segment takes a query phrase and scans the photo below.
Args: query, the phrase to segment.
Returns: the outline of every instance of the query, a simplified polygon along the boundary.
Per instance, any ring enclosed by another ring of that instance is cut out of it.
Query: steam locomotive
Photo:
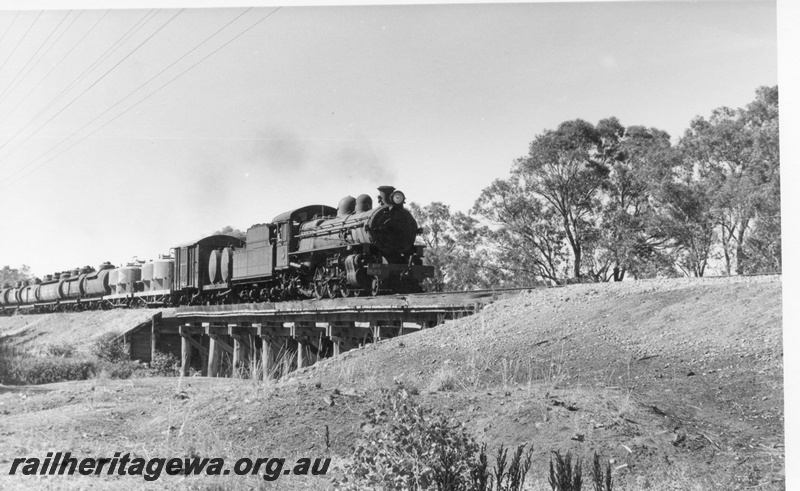
[[[86,267],[46,276],[24,284],[4,285],[0,290],[0,309],[8,313],[19,309],[36,311],[77,310],[120,307],[162,307],[167,306],[279,301],[297,299],[421,292],[423,279],[433,277],[433,266],[423,265],[424,246],[414,244],[421,230],[411,213],[404,207],[405,194],[391,186],[380,186],[377,206],[373,207],[370,195],[343,198],[336,208],[323,205],[309,205],[277,215],[271,222],[250,226],[245,241],[228,235],[214,235],[172,247],[170,255],[149,262],[135,261],[119,268],[104,262],[97,269]]]

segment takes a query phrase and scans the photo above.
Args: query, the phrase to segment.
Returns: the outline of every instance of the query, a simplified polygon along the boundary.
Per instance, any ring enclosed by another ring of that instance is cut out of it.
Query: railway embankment
[[[174,309],[155,310],[151,309],[117,309],[112,310],[73,312],[33,315],[0,316],[0,338],[22,349],[37,351],[51,345],[71,344],[79,348],[87,346],[96,339],[108,333],[113,333],[122,335],[139,324],[146,321],[158,312],[168,316],[174,314]]]
[[[21,488],[46,480],[49,487],[154,489],[217,486],[245,489],[265,485],[259,476],[162,477],[152,484],[135,477],[45,477],[7,476],[9,465],[14,456],[60,451],[97,456],[128,452],[137,456],[273,457],[332,457],[331,468],[326,477],[284,476],[272,486],[281,489],[330,489],[332,476],[341,479],[358,439],[367,437],[364,413],[377,404],[386,392],[402,388],[427,411],[442,414],[488,445],[492,460],[498,445],[526,444],[533,448],[532,489],[547,489],[547,463],[553,449],[588,457],[595,451],[610,460],[616,489],[784,489],[784,398],[781,281],[779,275],[747,278],[687,279],[576,285],[562,288],[533,290],[489,304],[477,314],[345,352],[296,371],[275,382],[196,377],[113,380],[103,378],[42,386],[35,390],[0,393],[3,428],[0,438],[0,487]],[[38,342],[33,329],[25,338],[31,347]],[[0,334],[10,332],[4,319]]]

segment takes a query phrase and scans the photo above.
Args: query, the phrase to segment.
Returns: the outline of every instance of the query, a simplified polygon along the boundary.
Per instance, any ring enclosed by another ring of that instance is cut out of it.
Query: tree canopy
[[[426,247],[425,256],[426,263],[435,266],[435,277],[428,280],[428,290],[433,291],[456,290],[486,286],[490,282],[491,270],[484,252],[480,250],[481,239],[483,232],[476,219],[461,212],[451,213],[449,206],[439,202],[434,202],[429,205],[422,207],[414,203],[409,203],[409,209],[416,219],[423,232],[420,238]]]
[[[237,238],[242,240],[246,240],[246,233],[238,229],[228,225],[219,230],[215,231],[210,235],[229,235]]]
[[[496,180],[482,190],[469,215],[452,211],[441,202],[413,209],[427,229],[423,239],[428,247],[429,263],[438,267],[437,287],[475,287],[481,285],[525,285],[540,281],[550,282],[622,280],[627,274],[635,278],[684,275],[703,276],[713,263],[724,275],[780,271],[781,262],[778,101],[778,87],[757,88],[755,100],[743,108],[718,108],[708,118],[696,117],[682,136],[675,143],[664,130],[637,125],[625,127],[616,117],[603,118],[595,125],[580,119],[565,122],[534,137],[527,154],[513,161],[509,178]]]
[[[0,270],[0,286],[7,284],[13,284],[19,281],[23,281],[33,279],[29,266],[23,265],[19,268],[11,268],[8,264]]]
[[[727,274],[753,272],[763,268],[780,270],[780,190],[778,130],[778,87],[761,87],[756,92],[756,99],[744,108],[733,109],[726,107],[716,108],[708,120],[699,116],[694,119],[680,142],[684,165],[698,174],[709,195],[711,214],[718,233],[718,242],[721,247]]]

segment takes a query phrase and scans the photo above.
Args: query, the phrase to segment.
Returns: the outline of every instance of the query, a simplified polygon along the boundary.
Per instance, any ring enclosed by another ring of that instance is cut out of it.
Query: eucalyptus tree
[[[541,280],[554,284],[566,277],[565,270],[568,263],[568,252],[565,246],[565,237],[560,218],[552,209],[526,189],[518,176],[513,176],[508,179],[498,179],[482,191],[473,208],[473,212],[488,221],[490,225],[484,229],[484,234],[492,248],[496,276],[510,285],[529,285]]]
[[[19,268],[11,268],[8,264],[0,269],[0,287],[7,283],[13,284],[19,281],[24,281],[33,279],[33,275],[31,273],[30,267],[26,265],[23,265]]]
[[[434,291],[467,289],[486,286],[485,275],[488,263],[480,246],[482,230],[476,219],[462,212],[451,213],[450,206],[439,202],[433,202],[425,206],[420,206],[415,203],[409,203],[409,209],[423,231],[421,239],[425,246],[425,263],[434,266],[434,278],[426,281],[429,289]]]
[[[754,263],[780,268],[780,204],[778,101],[778,87],[762,87],[756,90],[756,99],[744,108],[733,109],[726,107],[715,109],[707,120],[702,117],[695,118],[681,140],[680,147],[687,162],[712,191],[710,197],[720,240],[726,272],[740,274],[753,269]]]
[[[219,230],[212,233],[212,235],[228,235],[232,236],[241,240],[246,240],[246,233],[232,226],[228,225]]]
[[[676,153],[671,145],[669,135],[662,130],[640,126],[623,127],[615,117],[599,121],[597,129],[601,136],[602,144],[598,150],[609,170],[608,178],[603,181],[603,203],[599,230],[600,238],[599,257],[605,266],[614,266],[610,277],[620,282],[629,270],[636,277],[672,274],[671,263],[668,256],[669,238],[658,220],[655,197],[657,190],[672,179],[672,169],[679,164]],[[604,272],[603,266],[593,268],[599,273]]]
[[[557,219],[572,254],[572,275],[577,278],[581,276],[584,249],[597,224],[597,215],[601,207],[600,190],[609,173],[608,165],[596,149],[603,144],[598,130],[588,122],[579,119],[561,123],[556,130],[548,130],[538,136],[530,143],[528,155],[517,159],[512,169],[512,174],[525,194],[534,196],[544,201],[545,209],[550,209]]]

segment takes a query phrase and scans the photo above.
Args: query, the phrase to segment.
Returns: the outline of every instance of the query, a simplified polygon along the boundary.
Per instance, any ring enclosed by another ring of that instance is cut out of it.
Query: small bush
[[[78,356],[75,347],[66,343],[46,346],[43,351],[44,356],[36,356],[13,345],[4,343],[0,337],[0,383],[18,385],[34,385],[76,380],[84,380],[98,376],[119,379],[127,378],[144,372],[142,365],[127,359],[127,348],[112,335],[105,335],[90,348],[95,356],[87,355]]]
[[[445,391],[456,391],[459,387],[459,382],[455,370],[449,367],[442,367],[434,374],[427,388],[428,392]]]
[[[406,390],[409,395],[419,395],[420,391],[417,385],[412,381],[404,381],[400,380],[395,382],[399,388],[397,389],[402,389]]]
[[[129,359],[129,355],[128,348],[120,338],[118,334],[112,332],[108,332],[97,338],[91,346],[90,350],[91,354],[102,360],[113,363]]]
[[[73,345],[66,343],[56,344],[47,345],[44,351],[47,356],[67,358],[73,357],[77,353],[77,348]]]
[[[113,363],[105,361],[100,361],[98,371],[98,376],[113,379],[128,379],[142,372],[144,367],[138,361],[124,360]]]
[[[553,491],[581,491],[582,483],[582,476],[581,461],[578,457],[573,465],[571,452],[568,451],[564,457],[557,451],[553,451],[556,460],[554,468],[552,456],[550,460],[549,473],[549,483]]]
[[[79,360],[63,357],[35,357],[26,351],[13,344],[6,338],[0,338],[0,383],[17,385],[28,384],[39,384],[75,380],[84,380],[93,376],[96,372],[96,367],[94,363],[88,360]],[[73,353],[69,349],[55,350],[65,355]]]
[[[34,385],[75,380],[85,380],[94,376],[97,372],[97,366],[93,361],[68,358],[44,358],[28,356],[16,356],[5,364],[3,378],[14,384],[25,384]]]
[[[518,447],[507,469],[506,464],[507,449],[501,447],[493,474],[490,470],[485,445],[480,447],[460,424],[451,422],[442,415],[425,413],[422,408],[411,400],[406,390],[401,388],[387,394],[383,401],[365,413],[367,421],[361,426],[365,436],[357,442],[353,462],[345,468],[346,475],[353,479],[341,488],[348,490],[378,489],[389,490],[491,491],[518,491],[523,488],[526,474],[530,466],[531,450],[523,458],[524,446]],[[498,485],[494,488],[495,478]]]
[[[550,461],[549,476],[549,483],[553,491],[581,491],[583,483],[581,459],[577,457],[573,465],[571,452],[567,452],[564,457],[558,451],[554,451],[555,459],[555,466],[554,468],[552,456]],[[611,465],[607,462],[604,473],[598,454],[594,452],[592,463],[591,474],[593,489],[595,491],[612,491]]]
[[[379,488],[389,490],[434,489],[446,484],[446,489],[469,489],[471,464],[479,449],[473,439],[459,426],[452,426],[443,416],[433,415],[426,417],[422,408],[408,398],[408,393],[403,389],[390,394],[375,408],[370,408],[365,414],[367,421],[362,427],[366,434],[357,444],[354,456],[354,463],[348,469],[349,474],[360,481],[357,486],[349,489]]]
[[[165,353],[157,351],[150,363],[150,374],[154,376],[180,376],[180,360],[174,355],[170,353]]]
[[[523,489],[526,476],[531,466],[533,449],[531,447],[523,457],[525,445],[519,446],[513,455],[507,471],[505,469],[508,449],[501,445],[498,451],[495,468],[495,475],[498,491],[505,490],[518,490]]]
[[[609,462],[606,463],[605,472],[603,470],[599,455],[595,452],[593,456],[592,476],[594,491],[612,491],[612,486],[611,467]]]

